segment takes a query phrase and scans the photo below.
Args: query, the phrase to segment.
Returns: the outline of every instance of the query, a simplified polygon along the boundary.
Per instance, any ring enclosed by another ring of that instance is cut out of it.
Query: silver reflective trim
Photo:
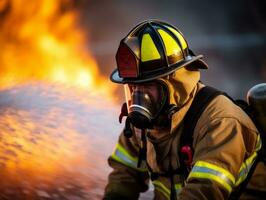
[[[137,167],[137,162],[131,159],[125,155],[120,151],[118,150],[120,149],[116,149],[114,154],[122,160],[122,161],[131,166],[134,168]]]
[[[194,166],[192,170],[192,173],[201,173],[205,174],[209,175],[207,174],[212,174],[212,175],[217,177],[221,179],[233,188],[234,186],[234,182],[223,173],[218,171],[217,170],[206,167],[202,167]]]

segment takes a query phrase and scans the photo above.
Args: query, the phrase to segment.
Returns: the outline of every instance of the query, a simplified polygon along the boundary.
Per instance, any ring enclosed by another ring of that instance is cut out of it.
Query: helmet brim
[[[150,75],[145,75],[145,77],[131,78],[121,78],[117,69],[115,69],[112,73],[110,77],[110,80],[115,83],[123,84],[128,83],[141,83],[151,81],[168,75],[172,73],[176,70],[180,68],[184,67],[192,63],[194,63],[197,68],[204,69],[208,69],[208,65],[202,60],[203,56],[201,55],[197,55],[199,56],[191,56],[189,60],[188,59],[173,65],[168,68],[167,70],[159,71]]]

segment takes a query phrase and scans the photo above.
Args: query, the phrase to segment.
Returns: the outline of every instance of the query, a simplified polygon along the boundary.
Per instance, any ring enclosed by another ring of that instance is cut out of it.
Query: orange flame
[[[101,76],[96,62],[88,49],[84,31],[77,24],[79,17],[78,12],[70,5],[75,0],[0,0],[0,96],[0,110],[2,114],[0,118],[0,173],[5,181],[0,183],[0,192],[9,187],[8,184],[13,182],[12,187],[22,184],[22,188],[29,188],[23,192],[27,195],[32,186],[23,186],[24,182],[34,185],[40,183],[42,178],[48,179],[51,184],[58,180],[58,193],[62,193],[60,187],[68,187],[66,183],[61,183],[58,177],[69,176],[67,181],[74,182],[72,177],[81,179],[88,184],[95,185],[92,181],[85,178],[84,174],[76,175],[82,171],[78,168],[94,171],[99,170],[95,165],[104,166],[100,153],[106,151],[97,147],[108,139],[98,136],[94,122],[102,129],[108,124],[101,117],[108,115],[108,109],[113,109],[113,104],[105,102],[106,98],[111,99],[112,86]],[[96,91],[103,92],[105,98],[93,96]],[[95,141],[99,143],[95,149]],[[85,87],[89,91],[80,89]],[[46,195],[42,191],[39,195]],[[13,197],[9,199],[18,199],[18,197]],[[103,145],[105,149],[109,145]],[[72,170],[75,175],[71,176]],[[24,104],[20,108],[20,103]],[[99,153],[95,154],[98,149]]]
[[[104,79],[100,76],[97,64],[88,50],[84,32],[77,24],[78,17],[78,13],[75,9],[70,9],[72,1],[66,0],[29,0],[25,2],[24,0],[2,0],[0,4],[0,19],[0,42],[2,50],[0,56],[0,73],[1,77],[0,82],[0,87],[4,88],[31,81],[39,80],[53,82],[58,82],[66,84],[84,87],[91,89],[100,87],[104,90],[106,86]],[[107,89],[110,90],[110,85]]]

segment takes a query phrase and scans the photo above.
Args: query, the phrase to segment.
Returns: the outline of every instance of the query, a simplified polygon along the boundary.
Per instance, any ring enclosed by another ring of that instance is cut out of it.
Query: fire
[[[2,50],[0,56],[0,73],[1,77],[0,82],[0,88],[8,88],[18,84],[39,80],[49,82],[55,82],[82,87],[92,90],[95,88],[102,90],[106,90],[107,84],[104,78],[100,76],[97,64],[86,46],[87,42],[84,32],[77,24],[79,17],[77,10],[71,8],[73,1],[67,0],[30,0],[25,2],[24,0],[2,0],[0,4],[0,42]],[[108,91],[110,91],[110,87],[108,84]]]
[[[110,119],[114,117],[111,113],[115,113],[116,106],[110,101],[105,99],[112,100],[112,87],[100,73],[96,62],[89,50],[85,32],[78,24],[79,16],[78,11],[72,6],[73,0],[0,0],[0,42],[1,48],[0,61],[0,176],[4,181],[0,181],[0,199],[40,199],[44,198],[63,199],[99,199],[99,191],[97,198],[93,198],[93,189],[99,190],[99,183],[103,190],[104,172],[109,171],[106,167],[106,158],[111,150],[110,133],[115,130]],[[74,190],[77,196],[72,195]]]

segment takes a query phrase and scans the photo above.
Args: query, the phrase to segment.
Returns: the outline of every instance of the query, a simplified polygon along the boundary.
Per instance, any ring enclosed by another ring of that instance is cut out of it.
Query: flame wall
[[[76,9],[74,0],[0,0],[0,44],[1,48],[0,59],[0,172],[1,179],[0,184],[0,199],[69,199],[73,200],[88,199],[100,199],[108,173],[107,158],[110,153],[115,142],[114,137],[119,128],[115,123],[117,106],[112,102],[112,86],[99,72],[97,64],[87,47],[89,43],[85,37],[87,33],[79,25],[79,15]]]
[[[79,15],[73,6],[74,1],[66,0],[30,0],[26,1],[22,0],[2,0],[0,6],[0,42],[2,50],[0,56],[0,87],[4,88],[21,83],[37,80],[57,82],[74,85],[83,86],[93,89],[95,86],[104,88],[103,79],[99,73],[95,59],[93,58],[86,45],[88,44],[85,37],[85,31],[80,28],[78,24]]]

